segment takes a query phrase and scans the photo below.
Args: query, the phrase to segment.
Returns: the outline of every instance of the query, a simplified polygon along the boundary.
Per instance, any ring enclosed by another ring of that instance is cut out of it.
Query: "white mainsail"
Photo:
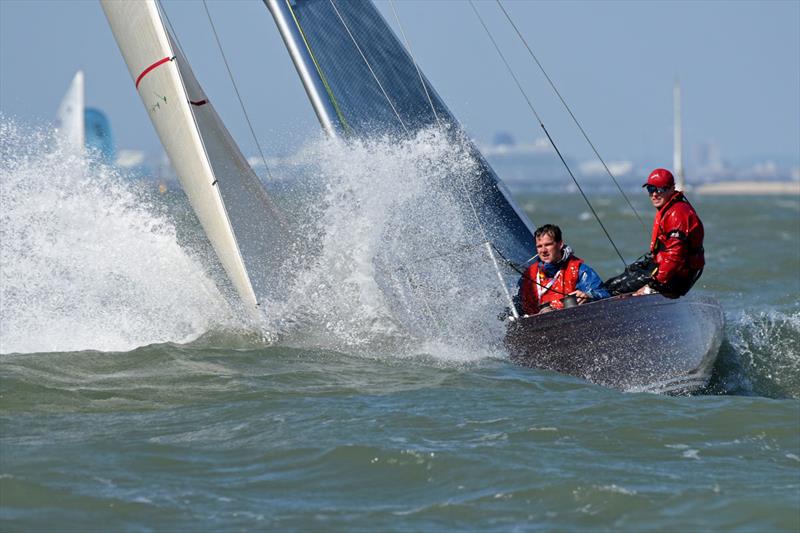
[[[201,101],[191,100],[181,74],[185,69],[179,68],[176,62],[186,62],[183,57],[177,56],[154,0],[130,1],[101,0],[101,4],[139,93],[188,198],[209,240],[240,297],[249,308],[256,309],[258,301],[252,284],[229,217],[224,205],[218,179],[208,153],[207,147],[191,106],[210,106],[204,96]],[[243,159],[237,149],[233,152],[231,146],[215,146],[213,151],[227,153],[232,161]],[[216,128],[225,129],[212,111]],[[199,84],[192,78],[195,90],[199,91]],[[231,137],[225,132],[217,135]]]
[[[85,106],[84,85],[84,72],[79,70],[75,75],[67,92],[61,102],[57,112],[57,127],[58,135],[64,144],[65,148],[76,153],[84,151],[85,135],[84,110]]]

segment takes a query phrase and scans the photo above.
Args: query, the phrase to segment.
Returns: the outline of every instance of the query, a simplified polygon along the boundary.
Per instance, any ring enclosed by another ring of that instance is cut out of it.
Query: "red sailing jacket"
[[[657,272],[652,276],[656,281],[663,284],[672,280],[683,279],[690,279],[705,266],[703,245],[704,229],[701,220],[682,192],[676,192],[655,215],[650,248],[658,268]]]
[[[544,271],[539,269],[539,261],[535,261],[528,269],[521,283],[520,297],[524,313],[529,315],[536,314],[543,305],[549,303],[551,308],[558,309],[564,308],[561,300],[566,295],[575,290],[578,282],[580,266],[584,261],[572,255],[567,261],[566,265],[561,268],[553,278],[546,278]]]

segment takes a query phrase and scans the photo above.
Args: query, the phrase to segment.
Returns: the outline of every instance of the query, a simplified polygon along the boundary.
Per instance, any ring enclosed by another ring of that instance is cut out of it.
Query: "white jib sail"
[[[249,308],[255,309],[258,302],[218,188],[218,183],[191,108],[191,104],[178,68],[174,52],[154,0],[130,1],[100,0],[114,35],[144,104],[188,198],[207,236],[240,297]]]
[[[77,153],[82,153],[85,144],[84,99],[84,73],[79,70],[75,75],[67,92],[61,102],[57,112],[57,126],[58,135],[67,150]]]

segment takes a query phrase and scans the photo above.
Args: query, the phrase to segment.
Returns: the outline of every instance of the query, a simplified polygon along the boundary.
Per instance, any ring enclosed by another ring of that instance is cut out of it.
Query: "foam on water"
[[[30,130],[4,118],[0,122],[0,146],[2,150],[0,178],[0,353],[86,350],[123,351],[151,343],[189,341],[213,327],[223,325],[232,315],[229,306],[202,264],[177,242],[175,226],[147,202],[146,194],[121,178],[114,170],[63,150],[55,141],[50,130]]]
[[[726,331],[729,349],[726,354],[723,347],[722,360],[728,371],[728,388],[735,388],[730,392],[744,392],[773,397],[788,396],[800,399],[800,312],[785,314],[776,310],[768,312],[751,312],[743,311]]]

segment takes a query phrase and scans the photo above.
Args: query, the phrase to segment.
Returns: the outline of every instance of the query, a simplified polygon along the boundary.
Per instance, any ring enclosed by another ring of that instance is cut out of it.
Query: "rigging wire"
[[[439,128],[442,129],[443,125],[430,96],[426,83],[422,74],[404,30],[396,10],[394,0],[390,0],[390,5],[396,21],[400,30],[404,42],[414,65],[427,99]]]
[[[268,177],[272,180],[273,178],[271,171],[266,161],[265,155],[256,135],[243,101],[237,86],[222,46],[210,13],[208,8],[206,0],[203,0],[203,5],[218,47],[232,84],[237,97],[254,141],[258,149],[263,164],[267,172]]]
[[[376,75],[370,64],[341,15],[335,4],[334,0],[329,0],[329,1],[335,12],[356,48],[379,87],[405,132],[408,136],[409,131],[380,81]]]
[[[605,226],[583,190],[563,156],[554,141],[517,77],[488,28],[484,20],[479,13],[472,0],[468,0],[470,5],[504,64],[540,125],[550,143],[575,184],[584,200],[625,267],[627,263],[614,242]]]
[[[628,197],[623,190],[613,174],[578,120],[545,70],[537,57],[501,2],[501,0],[496,0],[496,2],[535,62],[560,100],[598,159],[602,164],[604,168],[615,184],[617,188],[626,201],[645,231],[647,233],[647,228],[644,222]]]
[[[500,284],[511,306],[514,317],[518,316],[516,309],[513,304],[513,300],[504,281],[496,258],[493,251],[496,247],[491,241],[480,218],[465,180],[463,176],[459,172],[459,179],[483,240],[482,244],[486,246],[487,253],[493,264]],[[353,42],[366,65],[404,129],[407,135],[411,135],[403,122],[387,93],[377,77],[369,62],[354,38],[349,28],[336,7],[334,0],[329,0],[340,21]],[[424,79],[411,53],[409,48],[409,54],[419,74],[424,88],[425,86]],[[429,99],[430,103],[433,109],[433,104],[426,88],[425,92]],[[438,121],[438,117],[434,108],[434,113]]]

